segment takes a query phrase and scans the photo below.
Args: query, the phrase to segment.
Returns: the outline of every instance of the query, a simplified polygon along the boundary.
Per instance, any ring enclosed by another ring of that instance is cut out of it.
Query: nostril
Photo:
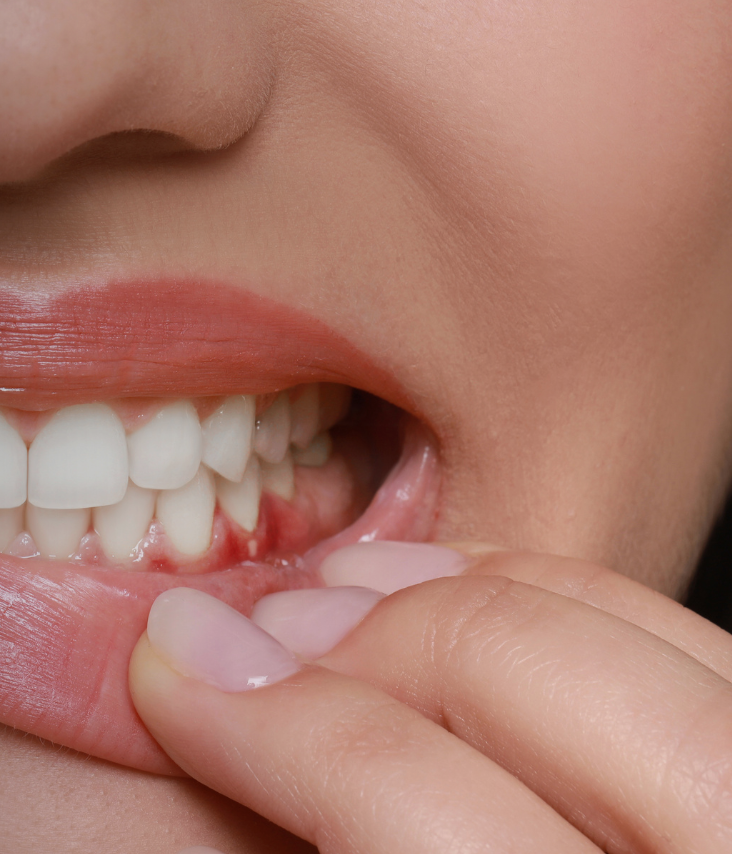
[[[60,2],[21,3],[16,1],[3,5],[0,14],[0,77],[5,84],[0,92],[0,179],[7,182],[27,180],[48,163],[81,143],[114,129],[114,102],[123,97],[124,88],[135,84],[133,70],[142,57],[135,45],[130,20],[126,25],[109,2],[96,4]]]
[[[16,183],[32,179],[48,164],[82,144],[123,131],[143,131],[171,135],[193,150],[217,150],[228,146],[249,130],[267,99],[272,74],[265,30],[252,22],[252,9],[262,5],[222,2],[212,13],[207,4],[162,2],[153,4],[139,0],[39,0],[33,3],[11,0],[0,7],[0,183]]]

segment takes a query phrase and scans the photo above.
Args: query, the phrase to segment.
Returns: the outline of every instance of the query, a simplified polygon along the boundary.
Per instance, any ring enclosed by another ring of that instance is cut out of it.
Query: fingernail
[[[210,847],[206,846],[195,846],[184,849],[177,854],[223,854],[218,849],[214,849]]]
[[[316,659],[324,655],[349,633],[385,595],[377,591],[361,587],[332,587],[328,588],[286,591],[269,594],[258,601],[254,607],[251,620],[289,649],[305,658]]]
[[[320,567],[320,573],[327,586],[355,586],[368,587],[386,594],[436,578],[461,574],[468,565],[469,559],[458,552],[438,545],[384,541],[376,541],[348,546],[328,554]]]
[[[300,670],[300,664],[292,653],[248,619],[221,601],[198,590],[179,587],[165,592],[155,600],[149,615],[147,631],[150,642],[167,662],[182,675],[202,681],[228,693],[241,692],[277,682]]]

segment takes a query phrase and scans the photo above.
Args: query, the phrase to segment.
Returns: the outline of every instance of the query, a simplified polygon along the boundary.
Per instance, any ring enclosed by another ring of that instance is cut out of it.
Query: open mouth
[[[138,721],[126,687],[127,664],[155,596],[171,586],[197,586],[248,614],[257,599],[274,591],[319,585],[318,566],[330,550],[356,542],[377,539],[429,540],[437,511],[439,468],[435,441],[391,378],[313,319],[263,299],[226,288],[158,284],[67,290],[56,297],[4,294],[0,450],[0,717],[7,723],[69,747],[126,765],[161,773],[177,773]]]
[[[345,385],[312,383],[271,395],[239,395],[164,401],[130,400],[77,404],[54,411],[30,412],[10,408],[0,412],[0,463],[6,473],[0,489],[0,547],[5,554],[27,559],[38,557],[66,560],[85,565],[141,571],[202,573],[224,569],[255,559],[281,564],[291,555],[298,556],[352,524],[366,508],[395,460],[397,412],[390,406],[361,398],[351,407],[351,389]],[[379,425],[379,442],[374,438],[374,426]]]

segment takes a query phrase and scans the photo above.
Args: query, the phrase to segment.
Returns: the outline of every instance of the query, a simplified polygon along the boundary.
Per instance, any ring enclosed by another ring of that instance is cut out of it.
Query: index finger
[[[517,779],[452,734],[371,685],[317,666],[300,667],[294,657],[254,624],[219,601],[197,591],[178,588],[158,599],[151,614],[148,632],[156,646],[143,635],[131,662],[130,682],[135,704],[148,728],[175,762],[195,778],[318,846],[321,852],[358,852],[362,854],[444,854],[448,852],[544,852],[548,854],[599,854],[595,846]],[[267,674],[273,674],[281,681],[270,686]]]

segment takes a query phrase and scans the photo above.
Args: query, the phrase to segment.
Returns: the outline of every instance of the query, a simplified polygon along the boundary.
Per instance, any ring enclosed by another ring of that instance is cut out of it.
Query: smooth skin
[[[279,0],[190,2],[111,0],[7,0],[0,8],[0,182],[0,276],[4,282],[50,293],[66,284],[139,276],[219,279],[305,309],[353,341],[402,384],[440,440],[444,475],[438,539],[487,541],[511,549],[569,556],[603,566],[675,599],[682,597],[730,482],[732,417],[732,17],[727,0],[555,0],[444,2],[433,0]],[[0,742],[0,835],[16,854],[38,850],[25,830],[31,825],[61,853],[92,849],[106,837],[108,854],[172,854],[187,845],[208,844],[229,851],[269,851],[230,803],[195,785],[146,777],[6,733]],[[97,783],[74,822],[68,820],[76,786],[92,768]],[[614,665],[631,680],[647,658],[640,643]],[[635,584],[624,595],[641,610],[664,611]],[[682,667],[671,683],[681,699],[697,677]],[[600,619],[596,648],[614,650],[612,625]],[[606,574],[597,595],[621,582]],[[659,754],[677,749],[671,730]]]
[[[666,852],[670,854],[724,854],[732,844],[732,638],[693,613],[622,576],[581,561],[519,553],[494,553],[477,560],[464,576],[426,582],[383,599],[360,625],[328,655],[278,684],[242,693],[226,693],[182,674],[143,637],[133,655],[130,684],[137,707],[150,730],[173,759],[193,777],[313,843],[324,854],[462,852]]]

